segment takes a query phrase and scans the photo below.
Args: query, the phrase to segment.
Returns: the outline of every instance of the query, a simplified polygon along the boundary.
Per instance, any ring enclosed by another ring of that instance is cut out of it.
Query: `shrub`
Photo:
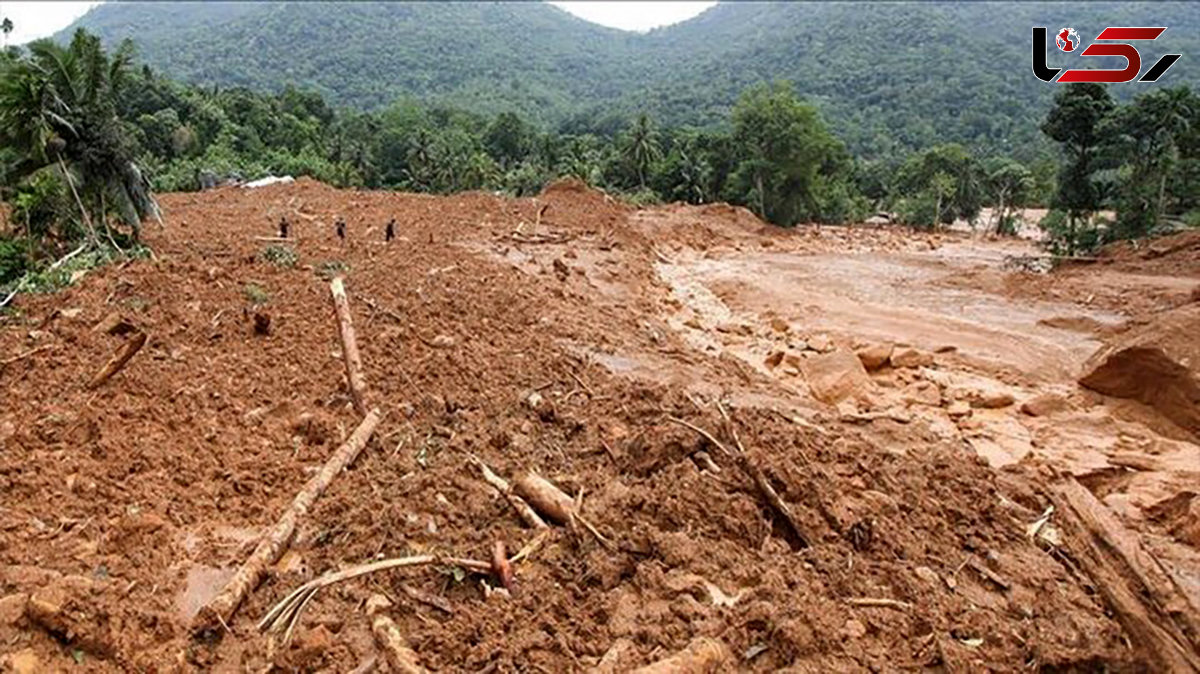
[[[267,291],[257,284],[249,283],[244,286],[243,291],[244,295],[249,302],[254,305],[263,305],[269,302],[270,297]]]
[[[298,260],[298,256],[295,250],[290,247],[282,245],[270,245],[258,254],[259,259],[265,261],[278,267],[291,268],[295,266]]]

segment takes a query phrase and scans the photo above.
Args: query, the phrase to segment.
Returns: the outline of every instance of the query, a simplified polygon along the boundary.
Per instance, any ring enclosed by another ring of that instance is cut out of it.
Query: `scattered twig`
[[[798,540],[800,547],[809,547],[810,537],[796,520],[789,507],[777,493],[762,470],[750,460],[724,407],[718,402],[717,406],[737,446],[737,451],[729,449],[709,432],[685,420],[668,415],[668,420],[691,429],[699,434],[725,455],[733,459],[740,470],[753,481],[760,494],[784,521],[792,533]]]
[[[0,302],[0,310],[8,305],[12,300],[24,287],[28,280],[31,276],[33,272],[27,272],[17,283],[13,290]],[[85,242],[72,251],[49,266],[45,271],[47,273],[54,270],[86,249],[87,245]]]

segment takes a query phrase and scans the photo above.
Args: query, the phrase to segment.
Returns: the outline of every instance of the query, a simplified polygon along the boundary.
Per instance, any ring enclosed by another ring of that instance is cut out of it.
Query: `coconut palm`
[[[637,173],[640,188],[646,188],[645,175],[651,163],[660,158],[661,154],[657,133],[647,114],[639,115],[626,137],[625,141],[624,154],[627,160],[631,162]]]
[[[161,215],[142,172],[134,161],[117,113],[117,99],[127,80],[133,47],[127,41],[109,58],[97,38],[80,29],[66,48],[45,39],[28,45],[29,56],[9,61],[0,77],[0,144],[13,149],[20,158],[7,173],[10,180],[19,180],[49,166],[57,166],[74,193],[87,224],[98,221],[104,225],[110,208],[138,235],[143,217]]]

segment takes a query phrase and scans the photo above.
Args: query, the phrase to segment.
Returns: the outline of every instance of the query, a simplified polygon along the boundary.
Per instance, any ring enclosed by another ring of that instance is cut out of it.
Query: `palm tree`
[[[637,173],[640,188],[646,188],[645,174],[650,164],[661,156],[657,133],[647,114],[641,113],[627,135],[624,150],[624,155],[633,165]]]
[[[21,158],[12,174],[18,180],[51,166],[57,166],[76,198],[86,225],[98,221],[106,226],[110,206],[131,229],[136,240],[144,216],[162,218],[141,169],[136,164],[117,115],[117,100],[126,82],[132,55],[132,45],[126,41],[110,58],[103,49],[98,38],[79,29],[66,49],[47,39],[30,44],[28,57],[10,60],[0,78],[0,144],[14,149]]]
[[[0,32],[2,32],[4,36],[4,48],[7,48],[7,43],[9,36],[14,29],[14,25],[10,18],[6,17],[0,23]]]

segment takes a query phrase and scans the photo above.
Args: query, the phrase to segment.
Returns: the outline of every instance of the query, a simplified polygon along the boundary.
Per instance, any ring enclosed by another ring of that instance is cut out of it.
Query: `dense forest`
[[[788,80],[819,112],[856,157],[880,159],[950,141],[983,155],[1004,154],[1029,163],[1051,150],[1036,127],[1050,106],[1054,88],[1030,76],[1031,26],[1071,23],[1087,41],[1109,25],[1157,25],[1173,27],[1151,45],[1141,46],[1145,59],[1164,53],[1200,54],[1200,6],[1195,3],[990,3],[968,2],[904,3],[831,2],[721,3],[693,19],[641,35],[594,25],[546,3],[109,3],[97,7],[59,37],[64,43],[78,26],[86,28],[112,47],[127,37],[134,40],[144,61],[165,75],[187,83],[277,92],[290,85],[318,92],[333,106],[373,111],[407,98],[487,115],[513,111],[536,125],[569,133],[615,134],[629,118],[645,112],[666,127],[722,125],[744,88],[761,81]],[[1200,71],[1196,59],[1184,58],[1161,80],[1164,87],[1197,81]],[[1065,65],[1081,57],[1060,53],[1050,44],[1050,62]],[[1113,96],[1127,97],[1142,87],[1117,87]]]
[[[613,107],[552,117],[471,104],[469,96],[456,105],[433,93],[423,98],[419,87],[383,106],[338,105],[319,90],[251,81],[257,87],[186,83],[156,70],[129,41],[107,46],[99,37],[79,29],[68,41],[44,40],[0,54],[0,199],[11,204],[10,231],[0,237],[0,284],[18,282],[30,270],[80,241],[99,254],[135,246],[142,218],[158,216],[151,192],[200,189],[219,180],[305,174],[335,185],[441,193],[480,189],[528,196],[558,177],[573,176],[635,203],[721,200],[744,205],[775,224],[858,222],[880,211],[912,227],[935,227],[961,219],[1000,233],[1013,230],[1016,208],[1033,204],[1053,209],[1045,222],[1053,250],[1073,254],[1114,238],[1141,237],[1165,228],[1200,224],[1200,99],[1186,86],[1053,85],[1041,113],[1029,99],[1024,107],[991,109],[980,135],[954,142],[956,125],[895,139],[887,124],[916,129],[950,109],[938,104],[873,122],[810,90],[828,74],[792,83],[759,68],[730,79],[712,78],[738,90],[728,106],[694,104],[693,124],[670,88],[643,91],[643,106],[621,107],[636,99],[615,96]],[[201,25],[215,37],[248,13],[297,11],[290,5],[219,5]],[[881,97],[880,72],[907,60],[880,65],[842,64],[860,95]],[[536,4],[465,5],[484,25],[490,13],[558,17],[557,10]],[[604,40],[629,43],[651,38],[666,53],[693,39],[668,29],[642,36],[597,30]],[[867,5],[814,5],[802,10],[823,16],[842,11],[851,25]],[[388,5],[390,13],[467,11],[443,5]],[[683,26],[701,33],[727,9],[720,6]],[[1010,148],[986,139],[1018,136],[1038,150]],[[931,81],[932,100],[954,102],[947,85]],[[774,50],[778,44],[747,34],[748,49]],[[561,70],[586,62],[583,51],[563,59]],[[349,4],[344,14],[381,10],[375,5]],[[568,23],[585,38],[593,28],[572,18]],[[128,5],[151,14],[176,6]],[[986,71],[999,82],[1011,74],[994,66]],[[984,206],[995,207],[988,222],[978,220]],[[1025,66],[1018,76],[1042,87]],[[870,136],[892,139],[884,152]],[[1116,211],[1116,221],[1099,219],[1100,211]],[[896,91],[912,89],[893,73]],[[754,5],[738,12],[766,12],[767,5]],[[886,15],[901,6],[870,7]],[[254,54],[257,48],[229,47],[234,52]],[[180,54],[194,43],[181,35]],[[712,61],[727,69],[736,57]],[[704,72],[703,59],[686,64]],[[919,64],[916,48],[902,47]]]

